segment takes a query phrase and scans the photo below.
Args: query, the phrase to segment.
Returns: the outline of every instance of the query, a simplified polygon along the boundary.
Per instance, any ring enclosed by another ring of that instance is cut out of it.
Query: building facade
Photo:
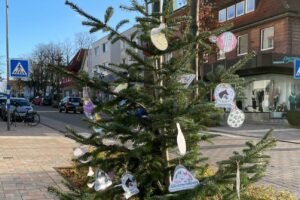
[[[238,42],[236,50],[225,54],[222,51],[215,55],[210,56],[208,62],[204,67],[205,74],[211,71],[218,66],[230,67],[250,52],[255,51],[257,55],[243,67],[238,73],[242,77],[251,82],[245,90],[245,99],[238,104],[246,112],[254,112],[271,113],[270,117],[281,117],[271,115],[276,111],[300,109],[300,80],[294,79],[294,63],[295,59],[300,58],[300,4],[298,0],[270,0],[266,1],[260,0],[226,0],[217,2],[217,8],[220,24],[229,23],[235,24],[231,31],[237,36]]]
[[[98,66],[100,65],[105,66],[114,70],[118,71],[123,70],[110,65],[111,64],[117,65],[122,64],[131,64],[134,60],[126,53],[126,49],[131,47],[123,41],[119,40],[112,44],[107,35],[94,43],[93,43],[91,47],[88,51],[88,53],[83,66],[83,70],[87,72],[91,78],[96,77],[100,78],[105,81],[110,82],[116,80],[116,76],[110,71],[104,69]],[[104,93],[100,92],[95,94],[99,101],[109,101],[112,97]],[[125,37],[129,38],[138,30],[134,27],[133,27],[121,33]],[[133,50],[141,56],[143,56],[143,52],[136,49]],[[136,38],[134,41],[138,43],[139,42]]]

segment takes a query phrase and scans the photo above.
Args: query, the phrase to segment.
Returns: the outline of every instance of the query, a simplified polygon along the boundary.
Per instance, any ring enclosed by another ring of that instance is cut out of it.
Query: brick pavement
[[[283,142],[277,142],[277,146],[266,153],[271,156],[270,164],[267,169],[265,177],[258,183],[264,185],[271,185],[280,190],[284,189],[289,191],[298,196],[300,196],[300,144],[291,143]],[[221,134],[223,135],[214,139],[214,144],[208,144],[206,143],[201,145],[201,150],[205,156],[209,157],[208,161],[212,166],[216,166],[215,163],[231,156],[233,151],[241,151],[245,146],[245,141],[252,141],[257,142],[259,139],[242,136],[237,136],[225,134]]]
[[[61,167],[70,166],[73,147],[77,146],[75,142],[61,135],[57,132],[53,130],[41,125],[32,128],[20,124],[16,127],[12,127],[12,132],[7,132],[5,124],[0,121],[0,200],[30,200],[55,199],[55,197],[48,193],[47,188],[49,186],[62,186],[61,182],[62,180],[61,176],[55,171],[54,167]]]

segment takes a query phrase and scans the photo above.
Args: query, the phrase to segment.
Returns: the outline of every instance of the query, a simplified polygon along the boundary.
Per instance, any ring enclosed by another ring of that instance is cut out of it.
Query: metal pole
[[[7,111],[7,130],[10,131],[10,90],[9,73],[9,48],[8,31],[8,0],[6,0],[6,52],[7,72],[7,107],[6,105]]]

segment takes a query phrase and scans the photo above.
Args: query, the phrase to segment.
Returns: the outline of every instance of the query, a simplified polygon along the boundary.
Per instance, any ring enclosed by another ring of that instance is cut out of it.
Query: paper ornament
[[[212,43],[217,43],[218,39],[218,37],[214,35],[212,35],[209,37],[209,41]]]
[[[178,82],[184,85],[186,89],[187,87],[188,89],[188,87],[192,82],[195,78],[197,76],[194,74],[185,74],[187,75],[183,75],[178,78]]]
[[[162,51],[166,50],[168,47],[168,42],[166,36],[163,32],[163,31],[166,27],[167,26],[163,23],[162,22],[158,28],[153,28],[150,33],[151,40],[154,46],[158,49]]]
[[[137,188],[137,184],[135,179],[133,175],[131,173],[127,173],[122,176],[121,181],[122,187],[125,192],[124,195],[126,199],[127,199],[139,193],[139,189]]]
[[[90,177],[94,176],[94,172],[92,168],[93,167],[89,167],[89,170],[87,176]]]
[[[95,191],[105,190],[107,188],[112,185],[112,182],[108,175],[101,170],[97,170],[95,180],[95,185],[94,187]]]
[[[174,173],[173,179],[170,184],[168,190],[169,188],[169,192],[174,192],[191,189],[195,188],[198,184],[199,186],[199,181],[196,179],[194,177],[184,166],[180,165],[178,165],[175,170]]]
[[[87,183],[87,185],[89,188],[93,188],[95,183],[96,182],[90,182],[92,183]]]
[[[230,84],[229,84],[224,83],[220,84],[216,87],[214,92],[215,102],[216,107],[221,108],[231,108],[234,104],[235,92],[233,88]]]
[[[113,89],[114,94],[115,93],[118,93],[123,90],[128,88],[128,83],[124,83],[117,86],[117,87]]]
[[[225,53],[230,52],[236,48],[237,44],[237,39],[235,35],[233,33],[229,32],[226,32],[222,33],[219,37],[218,35],[217,45],[219,48],[220,49],[224,51]]]
[[[186,142],[183,134],[179,123],[176,123],[177,128],[178,132],[177,139],[177,143],[180,155],[183,156],[186,154]]]
[[[88,151],[85,147],[81,146],[77,148],[76,148],[73,153],[76,160],[77,159],[78,159],[86,154]]]
[[[94,132],[99,134],[103,134],[104,132],[103,133],[103,128],[99,127],[94,127],[96,126],[92,127]]]
[[[93,118],[92,113],[93,115],[93,111],[95,107],[95,106],[91,101],[87,100],[85,100],[84,103],[83,107],[84,113],[87,118],[91,119]]]
[[[238,128],[242,126],[245,120],[245,114],[239,109],[235,106],[231,109],[231,110],[227,120],[227,124],[231,127],[234,128]]]

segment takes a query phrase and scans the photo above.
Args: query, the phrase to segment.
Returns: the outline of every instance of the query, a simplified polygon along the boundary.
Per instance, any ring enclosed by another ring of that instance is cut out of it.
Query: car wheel
[[[65,113],[68,113],[68,109],[66,107],[65,109]]]
[[[75,109],[73,112],[75,115],[77,113]]]
[[[79,112],[82,114],[83,114],[83,111]]]
[[[62,111],[62,109],[60,107],[59,110],[60,114]]]

